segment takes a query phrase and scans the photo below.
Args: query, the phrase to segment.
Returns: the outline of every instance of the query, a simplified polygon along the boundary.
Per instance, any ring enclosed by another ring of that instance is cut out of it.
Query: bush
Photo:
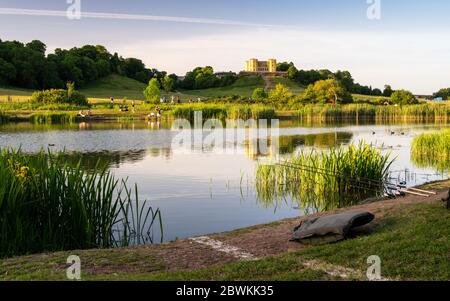
[[[72,91],[69,97],[68,90],[58,89],[51,89],[49,90],[37,91],[32,94],[31,99],[31,103],[48,104],[72,104],[84,106],[88,106],[89,104],[87,98],[82,94],[77,91]]]
[[[416,104],[420,103],[419,102],[415,96],[409,91],[405,90],[398,90],[393,93],[391,97],[391,101],[396,104],[401,105]]]
[[[149,82],[148,86],[146,88],[143,92],[144,95],[147,101],[147,103],[158,104],[160,101],[161,94],[159,80],[158,82],[157,78],[152,78]]]
[[[258,101],[264,101],[268,96],[266,92],[263,88],[255,88],[252,94],[252,99]]]
[[[309,85],[304,94],[300,96],[300,101],[306,103],[327,103],[331,101],[345,104],[353,102],[353,97],[340,82],[334,79],[330,79],[326,80],[321,80],[316,82],[315,84]]]

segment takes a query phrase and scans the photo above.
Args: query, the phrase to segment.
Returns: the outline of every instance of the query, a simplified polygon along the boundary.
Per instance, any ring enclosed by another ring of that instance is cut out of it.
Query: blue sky
[[[83,18],[79,20],[70,20],[62,16],[48,16],[50,10],[64,12],[68,6],[65,0],[48,0],[34,1],[28,0],[10,1],[0,0],[0,39],[27,41],[38,38],[46,43],[50,51],[59,47],[67,48],[89,44],[103,44],[112,52],[116,51],[123,55],[141,58],[148,66],[175,73],[182,74],[198,65],[211,65],[218,71],[241,71],[246,59],[255,57],[263,59],[273,57],[279,60],[293,61],[299,68],[310,69],[328,68],[332,70],[343,69],[351,71],[356,80],[364,84],[380,87],[389,82],[395,88],[407,88],[419,94],[429,94],[440,88],[450,86],[450,78],[447,74],[450,67],[450,0],[381,0],[381,19],[374,21],[367,18],[368,0],[316,0],[312,1],[294,0],[230,0],[226,1],[186,0],[145,1],[141,0],[81,0],[82,13],[107,13],[109,18]],[[33,11],[27,15],[1,13],[7,8]],[[134,16],[135,21],[123,14],[152,16],[153,20]]]

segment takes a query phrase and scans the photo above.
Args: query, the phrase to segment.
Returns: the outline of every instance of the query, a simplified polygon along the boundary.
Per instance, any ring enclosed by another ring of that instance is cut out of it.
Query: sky
[[[70,48],[87,44],[106,46],[111,53],[117,52],[125,57],[135,57],[143,60],[148,67],[182,75],[197,66],[213,66],[216,71],[242,71],[246,60],[254,57],[260,59],[274,58],[280,61],[292,61],[300,69],[314,69],[349,70],[358,83],[380,88],[389,83],[395,89],[408,89],[417,94],[430,94],[444,87],[450,87],[450,17],[450,0],[291,0],[163,0],[71,0],[81,2],[81,19],[67,18],[68,0],[0,0],[0,39],[26,42],[36,39],[43,41],[51,52],[57,48]]]

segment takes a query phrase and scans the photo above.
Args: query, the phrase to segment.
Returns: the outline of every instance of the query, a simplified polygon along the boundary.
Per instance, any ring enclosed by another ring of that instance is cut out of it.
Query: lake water
[[[160,208],[163,218],[165,241],[199,235],[236,229],[302,215],[304,211],[289,201],[271,204],[258,202],[254,189],[254,174],[258,159],[266,157],[254,151],[251,144],[247,141],[236,146],[235,151],[226,154],[209,149],[180,150],[173,147],[172,142],[177,132],[171,130],[169,124],[137,122],[125,123],[84,123],[68,125],[37,125],[26,123],[11,123],[0,126],[0,147],[20,147],[27,152],[36,152],[41,149],[64,150],[76,154],[82,154],[92,166],[99,158],[106,163],[118,178],[128,178],[128,184],[138,183],[140,198],[149,200],[153,208]],[[281,121],[280,135],[280,154],[290,154],[305,148],[326,148],[337,145],[355,143],[363,140],[380,148],[384,152],[391,151],[393,156],[398,157],[391,169],[393,178],[404,180],[411,186],[434,180],[440,180],[449,176],[448,172],[438,172],[430,167],[418,167],[411,161],[410,148],[412,140],[417,134],[439,130],[449,125],[423,124],[379,125],[369,124],[364,125],[354,124],[305,124],[295,121]]]

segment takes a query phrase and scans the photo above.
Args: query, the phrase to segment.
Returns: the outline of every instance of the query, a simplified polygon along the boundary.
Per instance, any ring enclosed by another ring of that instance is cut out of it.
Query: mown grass
[[[298,204],[302,209],[322,212],[338,208],[354,205],[363,200],[370,197],[380,196],[384,193],[383,182],[393,161],[390,158],[390,154],[383,155],[380,151],[367,144],[361,142],[359,145],[351,145],[345,147],[332,148],[328,151],[303,151],[273,165],[259,164],[256,171],[255,179],[257,195],[259,201],[269,206],[276,202],[289,198]]]
[[[450,215],[439,203],[408,205],[403,207],[397,206],[386,212],[370,234],[357,237],[333,244],[310,247],[255,261],[226,264],[211,268],[189,271],[166,272],[167,268],[159,260],[140,248],[132,249],[77,251],[82,260],[82,279],[87,280],[173,280],[193,281],[204,280],[276,280],[336,280],[321,270],[312,270],[303,266],[304,261],[314,260],[354,269],[360,272],[362,276],[359,280],[365,280],[365,272],[368,268],[367,257],[377,254],[381,260],[381,272],[383,277],[395,280],[440,280],[447,281],[450,277],[450,263],[448,251],[450,247]],[[62,253],[26,256],[0,260],[0,279],[7,280],[65,280],[65,260],[71,253]]]
[[[51,251],[121,246],[126,246],[135,241],[142,241],[156,220],[162,230],[160,211],[150,208],[146,202],[139,202],[137,188],[133,191],[126,187],[126,183],[115,179],[113,175],[104,168],[98,167],[87,172],[81,167],[81,162],[74,166],[66,163],[64,153],[56,154],[41,152],[33,155],[25,154],[19,150],[2,149],[0,153],[0,257]]]
[[[443,130],[439,132],[427,134],[422,134],[414,138],[411,147],[411,158],[414,164],[420,167],[426,168],[431,167],[441,172],[450,171],[450,130]]]

